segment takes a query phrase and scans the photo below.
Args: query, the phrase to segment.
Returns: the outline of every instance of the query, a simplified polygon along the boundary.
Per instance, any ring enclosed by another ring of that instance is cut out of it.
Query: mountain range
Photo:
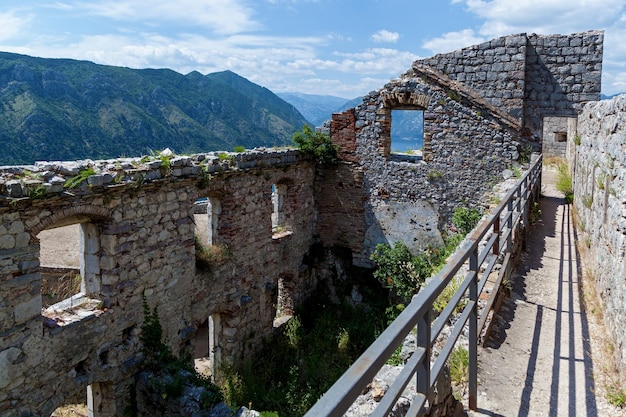
[[[103,159],[124,156],[139,156],[168,147],[178,153],[187,153],[216,150],[232,150],[234,146],[255,147],[291,144],[291,135],[308,122],[296,108],[270,91],[228,71],[205,75],[195,72],[184,75],[168,69],[136,69],[99,65],[90,62],[65,59],[47,59],[0,52],[0,164],[27,164],[39,160]]]
[[[363,102],[361,97],[350,100],[338,97],[326,95],[315,95],[291,92],[293,93],[277,93],[277,95],[293,105],[315,126],[321,126],[324,122],[332,117],[332,113],[338,113],[357,106]],[[410,150],[417,150],[422,148],[423,140],[423,112],[417,111],[394,110],[392,113],[392,124],[391,128],[392,144],[392,152],[404,152]]]

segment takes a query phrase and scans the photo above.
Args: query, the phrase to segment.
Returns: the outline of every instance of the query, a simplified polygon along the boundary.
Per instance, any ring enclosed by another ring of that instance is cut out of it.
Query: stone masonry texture
[[[570,164],[574,169],[574,204],[580,241],[588,247],[588,268],[594,279],[605,309],[605,321],[616,343],[615,352],[626,372],[626,95],[622,95],[610,100],[590,103],[585,106],[578,120],[579,146],[572,140],[568,145],[572,148]]]

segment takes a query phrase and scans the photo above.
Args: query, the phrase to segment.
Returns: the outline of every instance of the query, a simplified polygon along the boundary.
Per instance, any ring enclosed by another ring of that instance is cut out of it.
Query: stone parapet
[[[174,155],[168,151],[151,156],[105,160],[57,161],[44,161],[22,166],[0,166],[0,205],[3,197],[14,198],[30,197],[41,198],[47,195],[59,194],[64,192],[79,193],[95,187],[111,187],[129,184],[140,184],[160,180],[196,177],[200,179],[209,174],[288,165],[307,160],[297,149],[274,149],[259,148],[243,152],[213,152],[190,155]]]

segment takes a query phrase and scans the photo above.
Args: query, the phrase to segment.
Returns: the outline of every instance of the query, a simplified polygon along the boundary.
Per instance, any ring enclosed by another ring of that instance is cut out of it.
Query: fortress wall
[[[545,36],[533,34],[528,36],[526,64],[526,84],[524,102],[524,127],[538,137],[542,137],[542,128],[545,124],[545,117],[575,117],[586,102],[599,100],[600,97],[604,31],[589,31],[567,35],[553,35]],[[561,147],[556,155],[565,156],[564,151]]]
[[[314,239],[314,165],[301,157],[296,150],[233,155],[229,160],[206,155],[172,158],[167,169],[160,161],[122,160],[40,164],[34,167],[1,167],[0,234],[0,415],[47,415],[77,393],[89,389],[110,393],[115,415],[121,415],[128,396],[125,391],[140,360],[138,335],[143,321],[142,293],[151,307],[157,306],[166,341],[175,352],[192,347],[199,325],[215,314],[223,316],[217,337],[222,360],[234,360],[259,347],[261,340],[274,332],[279,279],[287,277],[296,303],[315,289],[313,274],[302,274],[302,262]],[[42,310],[38,232],[66,224],[85,224],[82,244],[84,295],[93,302],[82,305],[77,298],[56,311]],[[216,245],[228,249],[228,256],[212,263],[208,271],[197,274],[194,239],[195,200],[211,195],[223,201],[218,221]],[[272,184],[284,184],[281,204],[283,236],[272,232]],[[74,177],[88,167],[96,171],[76,188],[63,187],[64,179]],[[304,282],[298,281],[301,274],[308,279]]]
[[[433,68],[459,82],[478,92],[493,105],[504,108],[511,116],[521,122],[523,114],[525,81],[525,70],[527,42],[525,33],[497,38],[481,44],[468,47],[448,53],[438,54],[432,57],[416,61],[415,64],[423,65]]]
[[[586,266],[595,280],[596,286],[605,308],[605,322],[616,342],[615,353],[626,370],[626,95],[622,95],[610,100],[590,103],[586,105],[578,119],[578,133],[580,137],[580,145],[571,144],[574,148],[574,159],[569,163],[574,169],[574,205],[580,242],[587,247]]]
[[[349,193],[349,200],[354,203],[361,199],[365,219],[352,222],[352,231],[347,242],[353,251],[355,265],[370,266],[369,257],[377,244],[402,241],[415,253],[442,242],[441,231],[447,229],[453,210],[459,205],[481,207],[485,202],[485,193],[494,184],[502,180],[502,172],[519,158],[519,152],[523,139],[510,123],[491,111],[482,103],[473,103],[461,96],[450,94],[448,88],[408,75],[364,97],[364,102],[353,110],[356,117],[354,135],[356,164],[346,165],[362,178],[361,190]],[[429,144],[429,151],[424,150],[424,157],[391,153],[390,127],[393,122],[388,97],[411,97],[424,103],[424,142]],[[346,221],[353,209],[346,209],[342,214],[333,217],[335,222]],[[336,114],[331,125],[331,138],[335,139],[335,124]],[[329,229],[343,230],[341,224]],[[343,138],[347,136],[343,129],[338,129]]]
[[[602,59],[603,53],[603,31],[589,31],[565,35],[552,35],[520,34],[506,36],[455,51],[416,61],[414,65],[424,65],[435,69],[474,90],[493,105],[503,108],[511,116],[517,119],[527,129],[527,133],[545,141],[542,132],[544,117],[576,117],[583,103],[600,99]],[[562,147],[553,150],[564,156]]]

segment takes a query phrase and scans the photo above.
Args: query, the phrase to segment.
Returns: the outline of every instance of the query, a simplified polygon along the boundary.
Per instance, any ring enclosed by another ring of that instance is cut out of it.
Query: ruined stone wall
[[[578,131],[581,141],[579,146],[575,145],[575,159],[570,161],[574,168],[574,205],[577,218],[577,226],[580,242],[587,247],[586,266],[595,280],[596,286],[604,305],[605,322],[616,341],[616,354],[622,365],[622,369],[626,372],[626,160],[626,94],[610,100],[590,103],[585,106],[578,120]]]
[[[512,127],[479,103],[475,105],[459,95],[451,97],[447,88],[408,76],[364,97],[363,103],[355,108],[355,155],[359,163],[353,169],[362,170],[365,224],[353,224],[352,238],[364,239],[352,247],[355,265],[370,266],[369,257],[377,243],[392,243],[402,241],[416,252],[442,243],[441,230],[449,221],[453,210],[459,205],[480,206],[489,185],[499,181],[505,168],[519,158],[520,137]],[[389,126],[393,123],[387,97],[411,97],[415,100],[424,103],[424,130],[430,141],[432,152],[428,161],[418,158],[390,153]],[[335,126],[331,123],[331,133],[335,133]]]
[[[576,111],[586,101],[599,99],[603,35],[600,30],[576,34],[543,36],[521,34],[507,36],[449,53],[415,61],[411,69],[400,78],[363,98],[363,103],[352,110],[333,116],[330,128],[332,138],[340,147],[340,155],[363,173],[365,225],[353,224],[356,238],[363,234],[363,244],[351,244],[357,265],[370,266],[369,256],[377,243],[392,243],[401,240],[416,252],[441,242],[441,232],[449,222],[453,211],[459,205],[480,207],[488,187],[502,180],[503,171],[515,163],[525,163],[543,136],[549,154],[565,155],[567,142],[575,128]],[[392,153],[391,125],[393,109],[423,111],[424,127],[422,155],[401,155]]]
[[[477,45],[472,46],[448,53],[436,55],[432,57],[416,61],[415,64],[429,66],[447,75],[452,79],[461,82],[479,93],[492,104],[503,108],[520,123],[522,122],[524,102],[524,93],[526,77],[525,71],[527,39],[525,34],[519,34],[502,37]]]
[[[279,276],[290,276],[297,301],[311,292],[312,282],[300,282],[302,259],[313,242],[314,221],[313,164],[303,159],[296,150],[240,154],[222,158],[209,154],[158,160],[85,161],[72,163],[44,163],[25,168],[13,167],[0,169],[0,414],[4,416],[32,415],[46,416],[76,393],[89,387],[93,394],[107,393],[108,415],[122,415],[128,396],[126,391],[138,362],[139,332],[143,320],[142,295],[158,309],[166,341],[176,353],[191,344],[199,324],[213,314],[223,315],[218,342],[224,360],[236,359],[259,346],[261,339],[272,334]],[[38,233],[42,230],[73,223],[89,224],[83,246],[85,292],[66,301],[65,306],[42,310]],[[218,229],[219,243],[229,254],[212,265],[211,271],[196,275],[194,235],[194,202],[209,195],[223,200]],[[281,208],[284,212],[284,227],[278,236],[272,229],[272,184],[286,184]],[[64,187],[65,180],[89,169],[96,171],[75,188]],[[303,274],[312,281],[314,274]]]
[[[565,35],[529,35],[523,34],[511,35],[449,53],[436,55],[430,58],[416,61],[414,65],[426,65],[439,71],[477,91],[492,104],[503,108],[513,117],[523,124],[529,134],[542,138],[542,124],[544,116],[556,116],[575,117],[582,104],[589,101],[599,100],[600,96],[603,47],[603,31],[590,31]]]
[[[533,134],[541,138],[543,117],[554,116],[576,117],[584,102],[600,100],[602,60],[603,54],[603,31],[590,31],[568,35],[558,35],[542,36],[533,34],[528,36],[526,63],[526,80],[524,114],[524,126]]]

